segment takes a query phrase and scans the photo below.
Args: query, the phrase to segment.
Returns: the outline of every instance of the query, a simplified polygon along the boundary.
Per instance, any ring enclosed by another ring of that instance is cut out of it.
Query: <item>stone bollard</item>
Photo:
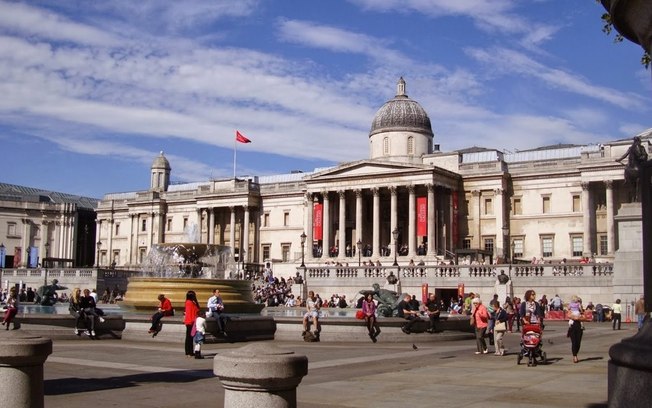
[[[48,356],[52,353],[52,341],[49,339],[16,332],[0,332],[0,391],[2,406],[17,408],[44,408],[44,382],[43,365]]]
[[[225,389],[224,406],[244,408],[250,407],[285,408],[296,407],[296,388],[307,373],[308,367],[308,360],[306,356],[283,350],[273,345],[260,343],[253,343],[243,347],[215,357],[213,370]]]

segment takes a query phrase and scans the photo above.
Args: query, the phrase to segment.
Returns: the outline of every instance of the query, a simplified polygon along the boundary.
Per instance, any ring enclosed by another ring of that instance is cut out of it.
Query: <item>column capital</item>
[[[312,192],[306,192],[305,191],[304,196],[306,203],[308,203],[312,202],[313,194]]]
[[[582,190],[584,190],[588,191],[589,189],[589,182],[582,182],[580,183]]]
[[[475,197],[479,197],[481,195],[481,191],[479,190],[475,190],[471,191],[471,194]]]
[[[389,186],[388,188],[392,196],[396,196],[397,194],[398,187],[396,186]]]
[[[362,197],[362,189],[355,189],[354,191],[356,198],[358,198]]]
[[[434,192],[435,187],[434,184],[430,183],[427,183],[426,185],[428,193],[429,192],[430,194],[430,192]]]
[[[502,188],[497,188],[492,191],[494,191],[494,195],[501,195],[503,194],[505,190]]]
[[[243,205],[242,207],[244,211],[245,212],[249,212],[252,207],[248,205]]]
[[[374,197],[378,197],[379,195],[380,189],[378,187],[375,187],[371,188],[372,193]]]
[[[321,193],[322,196],[324,200],[328,200],[328,198],[329,190],[323,190]]]
[[[608,189],[612,189],[613,187],[613,182],[615,181],[611,180],[605,180],[604,183],[606,188]]]
[[[232,205],[228,207],[231,213],[235,213],[235,206]]]
[[[346,190],[338,190],[337,193],[338,194],[340,199],[344,199],[345,198]]]
[[[416,187],[416,186],[411,184],[407,186],[406,186],[409,193],[410,194],[414,194]]]

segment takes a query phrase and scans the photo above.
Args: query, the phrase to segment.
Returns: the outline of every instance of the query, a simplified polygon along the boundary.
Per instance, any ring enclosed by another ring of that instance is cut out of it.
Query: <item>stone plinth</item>
[[[44,386],[43,365],[48,356],[52,353],[52,340],[23,333],[2,331],[0,335],[0,389],[1,401],[0,406],[15,408],[44,408]]]
[[[615,218],[618,234],[618,249],[615,255],[614,263],[613,286],[613,295],[614,299],[619,298],[626,304],[639,298],[640,294],[643,293],[643,260],[642,231],[642,212],[640,203],[624,203],[620,208]]]
[[[291,351],[286,351],[272,345],[259,343],[248,345],[230,352],[218,355],[214,359],[214,374],[218,377],[225,389],[224,407],[251,407],[284,408],[296,407],[296,389],[301,381],[308,371],[308,360],[306,356],[298,355]]]
[[[634,336],[626,339],[612,346],[609,351],[610,359],[608,366],[608,391],[610,408],[618,408],[622,407],[633,408],[646,408],[650,406],[650,390],[652,390],[652,323],[648,320],[639,332]]]

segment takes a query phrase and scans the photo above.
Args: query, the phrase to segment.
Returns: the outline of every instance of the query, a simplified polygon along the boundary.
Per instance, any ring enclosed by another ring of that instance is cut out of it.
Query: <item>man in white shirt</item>
[[[214,289],[213,296],[209,298],[207,303],[207,307],[211,314],[215,319],[217,323],[218,327],[218,333],[223,335],[224,331],[224,325],[222,319],[222,314],[224,310],[224,306],[222,298],[221,298],[219,289]]]

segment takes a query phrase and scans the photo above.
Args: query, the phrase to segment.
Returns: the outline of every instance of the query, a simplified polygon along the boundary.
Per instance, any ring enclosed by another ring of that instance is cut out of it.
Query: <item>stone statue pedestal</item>
[[[650,407],[650,390],[652,390],[652,346],[652,322],[647,320],[640,331],[633,337],[627,338],[612,346],[609,351],[610,359],[608,363],[608,394],[609,398],[608,405],[611,408],[625,407],[629,408]]]
[[[498,300],[503,304],[503,303],[507,297],[513,298],[513,292],[511,280],[505,284],[501,284],[498,282],[496,282],[495,287],[495,292],[498,296]]]
[[[642,232],[642,214],[641,203],[626,203],[621,205],[617,215],[614,218],[617,225],[619,247],[615,254],[614,265],[613,284],[613,300],[620,298],[625,306],[636,301],[643,292],[643,255]]]

